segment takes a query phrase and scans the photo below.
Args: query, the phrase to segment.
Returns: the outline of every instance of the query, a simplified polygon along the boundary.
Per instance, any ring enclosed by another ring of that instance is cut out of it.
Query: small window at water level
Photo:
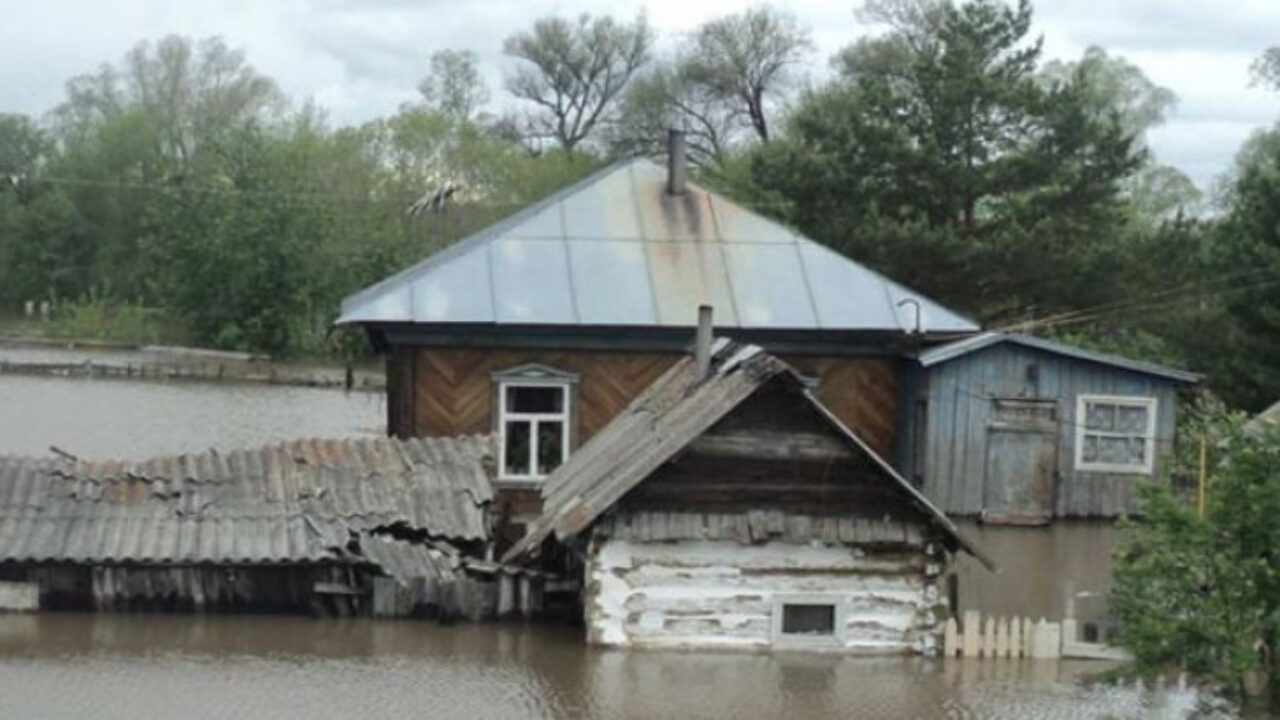
[[[1143,397],[1080,396],[1077,407],[1076,460],[1077,469],[1088,471],[1149,474],[1153,472],[1156,399]]]
[[[783,604],[782,609],[781,634],[786,635],[799,635],[825,637],[835,635],[836,610],[834,605],[826,604]]]
[[[502,477],[510,479],[538,479],[546,476],[564,461],[568,450],[568,386],[564,384],[545,383],[535,384],[502,383],[501,388],[500,410],[502,435]]]

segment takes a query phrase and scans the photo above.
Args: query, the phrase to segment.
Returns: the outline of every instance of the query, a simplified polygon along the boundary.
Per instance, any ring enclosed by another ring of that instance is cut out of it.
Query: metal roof
[[[253,564],[355,560],[344,551],[353,535],[363,538],[395,528],[449,541],[485,541],[489,538],[486,509],[493,497],[488,475],[493,440],[487,437],[400,439],[301,440],[257,449],[184,455],[134,463],[0,457],[0,561],[36,562],[197,564],[202,563]]]
[[[504,555],[504,562],[537,552],[542,542],[554,534],[561,542],[587,529],[630,491],[769,382],[779,378],[814,407],[845,440],[881,471],[880,475],[895,487],[949,537],[951,547],[964,549],[991,568],[992,561],[939,510],[851,430],[809,393],[802,378],[787,364],[756,346],[731,342],[722,338],[713,343],[711,375],[700,380],[694,358],[685,356],[643,392],[629,406],[547,478],[542,487],[543,511],[525,536]]]
[[[580,326],[692,326],[700,303],[714,306],[719,326],[740,328],[950,332],[977,331],[974,322],[785,227],[692,184],[679,196],[666,192],[666,170],[646,158],[619,162],[399,273],[345,299],[337,324],[442,323]],[[916,309],[909,300],[919,304],[920,322],[916,327]]]
[[[1199,374],[1076,347],[1029,335],[997,332],[986,332],[939,346],[919,354],[918,359],[922,366],[927,367],[947,362],[974,352],[1007,342],[1046,352],[1110,366],[1138,373],[1156,376],[1182,383],[1198,383],[1202,379]]]

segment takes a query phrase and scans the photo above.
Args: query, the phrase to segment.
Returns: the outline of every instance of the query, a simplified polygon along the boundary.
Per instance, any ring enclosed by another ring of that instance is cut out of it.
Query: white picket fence
[[[944,657],[982,658],[987,659],[1010,658],[1048,659],[1073,658],[1112,660],[1123,660],[1129,657],[1124,651],[1102,644],[1081,642],[1078,638],[1078,622],[1071,617],[1059,622],[1051,622],[1043,618],[1033,622],[1030,618],[988,617],[982,618],[977,611],[966,611],[960,624],[953,618],[948,619],[944,628],[943,647]]]

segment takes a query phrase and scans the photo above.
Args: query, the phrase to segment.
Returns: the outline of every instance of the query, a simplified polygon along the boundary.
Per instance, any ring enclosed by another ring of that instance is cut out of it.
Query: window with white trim
[[[496,427],[501,439],[499,450],[499,478],[504,480],[535,481],[544,478],[562,464],[569,454],[571,431],[572,404],[574,376],[538,366],[523,366],[494,375],[496,396]]]
[[[1157,400],[1151,397],[1094,395],[1080,395],[1077,402],[1075,464],[1077,470],[1104,472],[1152,474],[1154,465]]]

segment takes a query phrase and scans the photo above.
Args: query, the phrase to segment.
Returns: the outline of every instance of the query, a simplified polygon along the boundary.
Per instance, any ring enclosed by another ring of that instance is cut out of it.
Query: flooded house
[[[301,440],[254,449],[182,455],[139,462],[89,462],[68,457],[34,458],[0,457],[0,586],[28,608],[177,611],[274,611],[340,615],[476,617],[497,612],[496,565],[484,561],[490,542],[492,439],[488,437],[404,439]]]
[[[604,427],[689,350],[699,305],[714,306],[717,330],[765,348],[804,375],[820,402],[885,458],[894,456],[902,366],[921,347],[977,332],[975,323],[827,248],[687,180],[681,135],[676,133],[666,168],[644,158],[622,160],[344,301],[337,325],[362,328],[388,360],[388,431],[399,437],[492,433],[500,435],[496,508],[506,543],[542,512],[539,489],[543,479]]]
[[[344,300],[337,325],[362,330],[387,360],[387,431],[400,438],[492,433],[498,438],[495,480],[495,550],[502,554],[535,526],[546,532],[547,512],[561,511],[546,482],[662,382],[687,363],[700,306],[714,308],[716,333],[756,347],[802,382],[814,404],[881,462],[871,465],[908,485],[990,551],[1005,573],[993,575],[965,556],[942,579],[942,599],[950,608],[1058,618],[1070,613],[1104,616],[1115,518],[1135,512],[1134,483],[1163,473],[1160,457],[1171,447],[1178,391],[1197,382],[1194,375],[1025,336],[982,332],[976,323],[808,238],[688,181],[681,134],[673,132],[666,167],[642,157],[620,161]],[[759,443],[789,449],[808,432],[781,426]],[[743,518],[786,516],[784,491],[778,486],[773,510],[758,505]],[[615,526],[594,517],[572,537],[603,538]]]
[[[539,563],[566,576],[583,578],[582,607],[589,642],[605,645],[820,649],[858,653],[932,653],[947,610],[936,585],[952,553],[965,551],[988,563],[981,551],[864,440],[812,394],[805,376],[758,346],[722,340],[710,343],[709,324],[696,356],[679,360],[546,479],[541,488],[543,512],[504,560]]]
[[[897,465],[928,498],[987,549],[1004,572],[995,576],[962,558],[948,581],[951,603],[959,609],[976,609],[990,614],[1058,618],[1073,614],[1092,638],[1104,631],[1116,519],[1140,513],[1135,488],[1142,482],[1168,481],[1180,394],[1200,382],[1196,374],[1019,334],[987,332],[924,350],[903,378],[902,428]]]

